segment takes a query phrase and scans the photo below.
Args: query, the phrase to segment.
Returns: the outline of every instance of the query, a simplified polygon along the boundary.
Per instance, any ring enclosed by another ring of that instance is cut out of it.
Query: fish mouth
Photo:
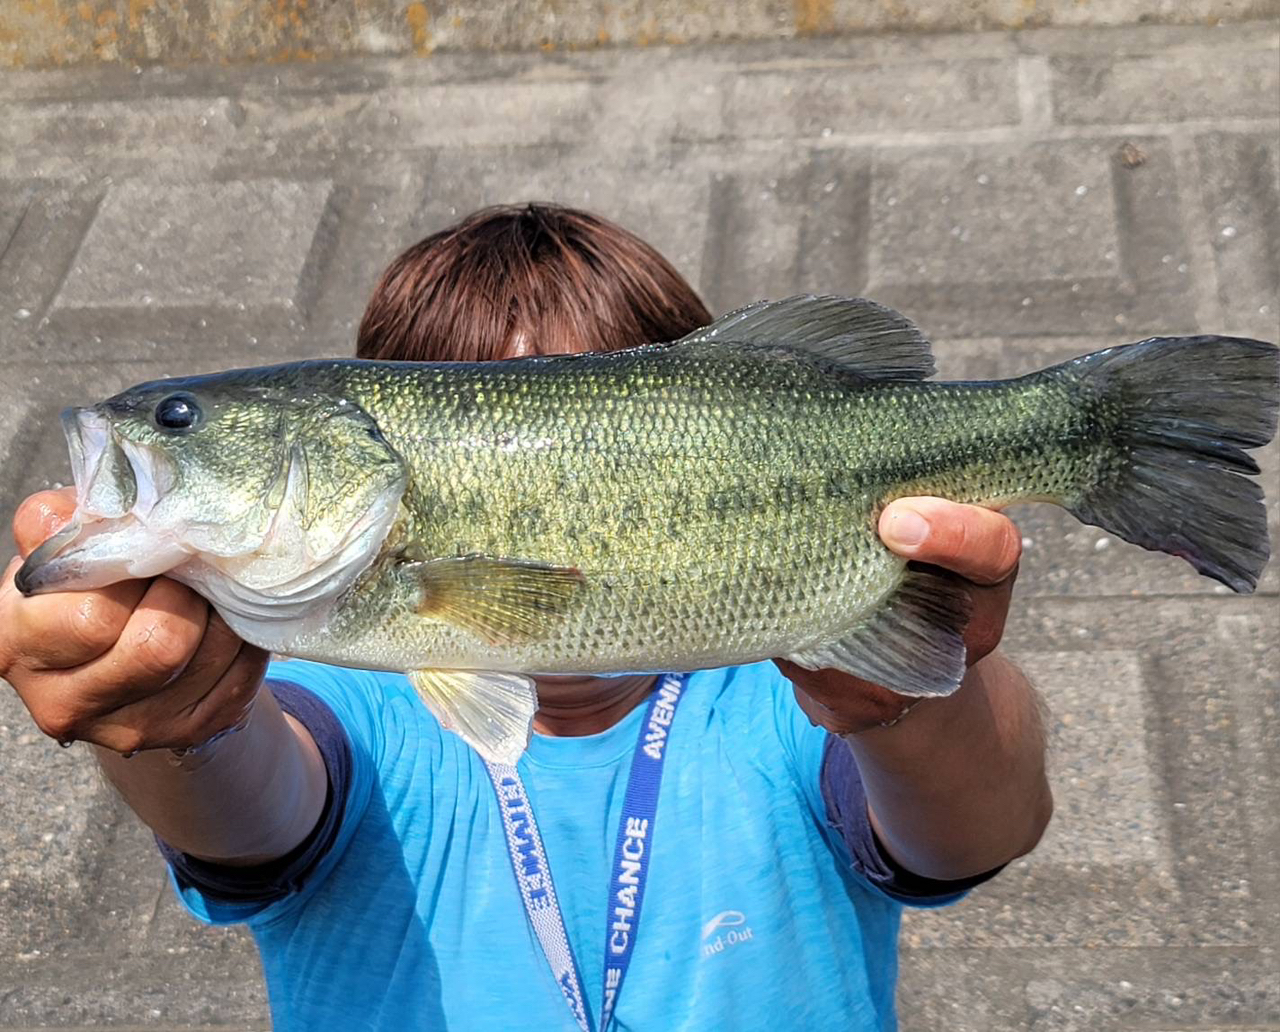
[[[77,492],[78,512],[84,515],[105,518],[120,518],[132,509],[136,500],[138,483],[136,473],[108,419],[91,409],[69,409],[62,412],[61,419],[70,454],[73,478]]]
[[[158,450],[130,440],[116,432],[108,418],[94,408],[71,408],[60,414],[70,456],[79,512],[86,516],[100,518],[120,518],[131,512],[144,519],[165,493],[172,488],[174,480],[173,464]]]
[[[53,591],[92,590],[125,579],[156,576],[171,569],[190,554],[176,540],[148,526],[146,518],[172,484],[172,466],[155,450],[125,439],[114,430],[109,419],[91,407],[63,411],[61,418],[68,445],[78,504],[71,522],[33,551],[15,577],[15,585],[24,596]]]

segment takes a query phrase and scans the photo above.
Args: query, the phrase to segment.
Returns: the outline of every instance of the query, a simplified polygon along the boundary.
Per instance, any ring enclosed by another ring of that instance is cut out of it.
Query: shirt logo
[[[701,951],[704,958],[723,953],[726,949],[753,938],[753,931],[746,923],[746,918],[743,912],[736,910],[726,910],[717,914],[703,925],[701,935],[702,944]]]

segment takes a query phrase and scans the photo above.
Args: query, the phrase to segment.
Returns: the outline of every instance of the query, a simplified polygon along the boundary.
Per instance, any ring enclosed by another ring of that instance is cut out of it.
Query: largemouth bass
[[[1159,338],[1103,351],[1007,382],[933,383],[930,345],[904,316],[866,300],[804,297],[751,305],[677,342],[620,351],[461,364],[313,361],[145,384],[64,416],[78,498],[77,518],[32,554],[16,578],[23,593],[94,588],[125,578],[168,575],[204,594],[241,638],[275,652],[345,665],[405,671],[430,709],[488,759],[513,763],[527,743],[537,699],[530,674],[682,671],[786,656],[806,668],[839,668],[912,696],[950,694],[964,675],[968,594],[954,578],[898,559],[877,538],[877,515],[893,498],[926,494],[989,506],[1048,500],[1130,542],[1177,555],[1238,592],[1252,591],[1270,553],[1257,465],[1244,451],[1267,443],[1277,430],[1278,350],[1267,342],[1219,337]]]

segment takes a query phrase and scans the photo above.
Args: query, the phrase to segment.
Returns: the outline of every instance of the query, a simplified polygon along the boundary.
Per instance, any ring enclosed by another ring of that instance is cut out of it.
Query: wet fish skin
[[[786,655],[807,666],[842,667],[910,694],[946,694],[962,677],[966,593],[953,581],[909,566],[882,546],[875,529],[878,512],[895,497],[929,494],[985,505],[1051,500],[1133,542],[1179,554],[1237,591],[1251,590],[1269,554],[1265,518],[1249,449],[1275,433],[1277,352],[1270,344],[1226,338],[1168,338],[1103,352],[1012,381],[933,384],[928,346],[904,317],[868,302],[804,297],[754,306],[680,342],[620,352],[471,364],[312,362],[141,386],[85,411],[69,424],[75,449],[90,436],[107,442],[78,464],[81,502],[107,498],[109,511],[84,513],[86,548],[63,540],[22,569],[23,590],[51,590],[130,573],[118,556],[150,543],[170,574],[207,594],[240,636],[275,651],[349,665],[409,671],[428,705],[487,755],[510,760],[526,742],[534,701],[528,680],[497,675],[698,669]],[[155,426],[157,406],[176,394],[195,400],[202,424],[176,433]],[[188,551],[171,562],[175,540]]]
[[[352,663],[378,628],[380,665],[412,669],[433,656],[435,665],[555,673],[666,669],[677,657],[695,668],[782,654],[837,638],[898,585],[905,565],[879,544],[874,515],[893,497],[930,493],[999,505],[1017,498],[1051,498],[1077,479],[1087,458],[1047,444],[1046,426],[1056,419],[1059,440],[1085,439],[1084,421],[1065,390],[1056,384],[839,386],[825,372],[802,366],[780,372],[748,354],[737,364],[694,356],[677,367],[664,355],[585,361],[544,378],[531,394],[523,367],[471,367],[403,391],[414,407],[433,414],[411,416],[408,406],[377,417],[386,426],[416,426],[416,433],[391,432],[388,439],[415,471],[401,512],[403,552],[383,555],[333,624],[301,645],[322,651],[350,641]],[[526,557],[580,570],[586,583],[560,621],[536,641],[487,645],[462,628],[440,621],[425,632],[417,612],[421,581],[403,561],[469,555]],[[1005,415],[1011,406],[1042,410],[1036,421],[1024,424]],[[346,389],[362,399],[385,393],[351,382]],[[502,436],[517,418],[525,428],[516,439]],[[956,453],[975,456],[962,469],[950,467]],[[928,421],[935,431],[926,437],[914,429]]]

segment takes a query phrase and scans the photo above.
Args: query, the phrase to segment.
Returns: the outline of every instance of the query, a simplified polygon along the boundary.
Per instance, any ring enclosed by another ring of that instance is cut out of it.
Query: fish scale
[[[409,399],[382,410],[377,399],[392,396],[391,383],[366,393],[358,378],[347,386],[352,397],[385,427],[413,426],[413,434],[387,438],[417,472],[408,494],[417,552],[428,555],[477,553],[526,558],[580,568],[587,582],[561,624],[543,640],[523,647],[490,647],[444,624],[425,632],[413,606],[419,585],[396,582],[394,567],[317,640],[315,648],[365,662],[374,629],[384,651],[372,658],[396,668],[436,665],[549,673],[663,669],[669,657],[693,655],[705,666],[759,659],[797,645],[833,640],[862,621],[900,581],[905,563],[883,548],[874,529],[879,509],[893,497],[934,493],[981,504],[1059,497],[1083,475],[1088,436],[1069,392],[1032,378],[1012,384],[869,384],[846,376],[838,388],[822,367],[794,367],[781,385],[757,357],[689,359],[678,366],[657,351],[614,360],[609,356],[580,359],[533,395],[520,391],[522,371],[464,366],[447,379],[413,383],[414,368],[380,370]],[[505,448],[493,444],[518,424],[522,438],[558,440],[556,448]],[[801,501],[781,481],[805,486]],[[480,522],[468,499],[485,500]],[[535,521],[520,516],[532,504],[542,515]],[[1009,416],[1029,409],[1039,413],[1034,421]],[[663,361],[660,376],[643,367]]]

